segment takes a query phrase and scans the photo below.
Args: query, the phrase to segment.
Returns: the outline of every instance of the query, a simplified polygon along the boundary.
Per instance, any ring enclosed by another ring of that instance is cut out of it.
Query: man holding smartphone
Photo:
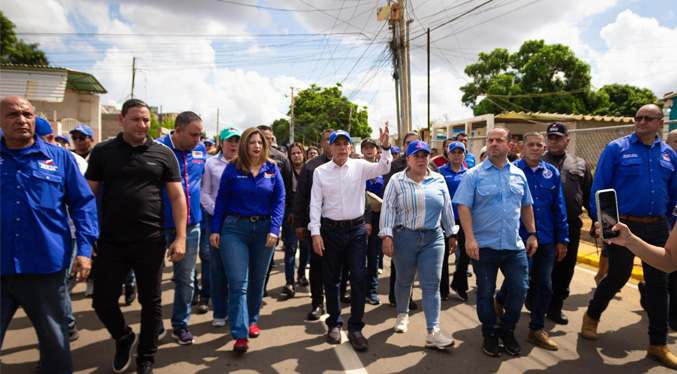
[[[669,235],[669,226],[665,214],[671,212],[677,202],[677,154],[657,136],[657,130],[663,127],[662,110],[652,103],[638,109],[635,118],[635,131],[630,135],[609,143],[601,154],[598,162],[591,192],[592,213],[597,219],[595,196],[596,191],[612,188],[617,191],[619,219],[639,237],[650,244],[663,247]],[[643,262],[647,293],[647,312],[649,320],[649,337],[648,356],[657,359],[670,368],[677,369],[677,359],[667,346],[668,321],[668,274]],[[602,314],[615,294],[620,290],[630,277],[635,256],[627,247],[611,244],[609,252],[609,271],[599,284],[583,318],[582,337],[592,340],[597,340],[597,327]]]

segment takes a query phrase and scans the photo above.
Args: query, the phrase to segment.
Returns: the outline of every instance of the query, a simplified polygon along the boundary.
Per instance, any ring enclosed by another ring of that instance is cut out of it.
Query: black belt
[[[268,219],[272,218],[271,217],[270,215],[252,216],[248,216],[237,214],[227,214],[230,216],[237,217],[235,218],[246,220],[252,222],[256,222]]]
[[[360,217],[352,220],[342,220],[338,221],[323,217],[322,220],[322,224],[325,224],[333,226],[345,228],[346,227],[351,227],[360,225],[364,223],[364,217]]]

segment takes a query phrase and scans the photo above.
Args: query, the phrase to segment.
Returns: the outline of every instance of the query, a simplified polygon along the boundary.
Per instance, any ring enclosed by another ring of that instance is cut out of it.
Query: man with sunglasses
[[[650,244],[663,247],[669,235],[669,226],[666,214],[670,214],[677,203],[677,153],[657,137],[657,131],[663,127],[662,110],[653,103],[641,107],[636,113],[633,133],[608,144],[601,154],[596,169],[590,197],[592,214],[597,219],[595,195],[596,191],[612,188],[617,191],[619,220],[628,226],[633,233]],[[649,323],[649,337],[648,356],[658,360],[670,368],[677,369],[677,359],[667,345],[668,321],[668,274],[643,262],[643,268],[646,285],[646,306]],[[629,278],[633,267],[634,254],[626,247],[611,243],[609,253],[609,271],[599,284],[583,318],[582,337],[591,340],[597,340],[597,327],[602,314],[618,291],[623,287]]]
[[[77,154],[86,160],[88,160],[89,155],[94,145],[94,134],[92,129],[88,125],[80,124],[70,131],[71,137],[73,140],[74,148],[73,152]]]

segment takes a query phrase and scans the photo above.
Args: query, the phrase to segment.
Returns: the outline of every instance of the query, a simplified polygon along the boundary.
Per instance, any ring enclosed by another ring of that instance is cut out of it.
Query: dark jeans
[[[0,323],[0,345],[1,347],[9,324],[17,309],[21,306],[33,325],[38,337],[40,356],[40,372],[45,373],[72,373],[73,369],[71,355],[67,322],[67,297],[68,289],[65,280],[67,268],[53,273],[45,274],[19,274],[1,275],[0,280],[0,306],[1,310]],[[115,296],[119,296],[119,287]]]
[[[569,228],[569,237],[570,241],[567,247],[567,253],[561,262],[555,261],[552,272],[552,286],[553,292],[548,311],[554,315],[558,315],[562,310],[564,300],[569,296],[569,286],[574,274],[581,233],[582,223],[581,218],[577,218],[568,222]]]
[[[460,221],[456,220],[456,224],[459,225],[459,230],[457,236],[457,248],[458,262],[457,262],[453,278],[451,284],[451,288],[455,290],[466,291],[469,289],[467,272],[470,259],[466,252],[465,245],[465,235],[463,230],[460,226]],[[440,287],[442,287],[441,283]]]
[[[649,320],[649,336],[651,345],[667,345],[668,321],[668,274],[653,267],[643,262],[643,268],[646,285],[646,297],[647,313]],[[609,270],[606,276],[600,282],[590,303],[587,312],[591,318],[599,320],[602,314],[615,294],[624,286],[631,274],[634,263],[634,254],[625,247],[612,244],[609,250]],[[622,220],[634,234],[648,243],[663,248],[669,235],[669,228],[667,219],[663,217],[660,221],[653,223],[641,223]]]
[[[304,236],[303,240],[299,237],[299,265],[297,271],[297,278],[305,277],[307,265],[310,263],[310,253],[312,250],[310,246],[311,242],[307,241]]]
[[[306,231],[306,242],[309,243],[310,251],[310,263],[309,280],[311,291],[311,302],[313,308],[324,304],[324,296],[323,269],[322,271],[323,263],[322,257],[316,253],[312,248],[312,240],[309,231]]]
[[[439,287],[440,298],[444,298],[448,297],[450,291],[449,286],[449,265],[448,261],[450,256],[448,251],[449,245],[449,237],[444,236],[444,250],[442,255],[443,257],[440,282]]]
[[[378,285],[378,278],[379,258],[381,251],[381,247],[382,239],[378,236],[379,218],[372,218],[372,225],[373,228],[371,234],[368,238],[367,257],[367,297],[371,299],[378,299],[377,289]]]
[[[298,246],[298,239],[295,233],[294,227],[287,220],[288,215],[286,213],[282,226],[282,231],[284,234],[284,240],[283,238],[285,249],[284,259],[285,271],[285,279],[287,283],[294,283],[295,266],[296,260],[296,254]]]
[[[362,321],[364,313],[366,289],[366,266],[367,242],[366,228],[365,224],[344,228],[331,225],[323,222],[321,229],[321,234],[325,249],[322,257],[324,286],[327,297],[327,310],[329,314],[326,323],[329,327],[342,326],[343,322],[341,316],[340,295],[339,290],[342,277],[342,270],[344,266],[349,268],[351,289],[351,316],[348,322],[348,331],[361,331],[364,325]]]
[[[129,328],[119,306],[120,289],[130,269],[134,270],[136,276],[138,291],[138,300],[142,307],[141,314],[141,328],[139,342],[137,349],[137,363],[144,361],[154,362],[154,356],[157,352],[158,336],[162,321],[161,298],[161,282],[166,244],[164,236],[143,242],[120,245],[103,242],[98,242],[97,263],[97,271],[99,275],[94,280],[93,306],[97,315],[109,332],[113,339],[117,340],[129,333]]]
[[[210,232],[207,231],[207,225],[203,227],[201,226],[199,249],[198,255],[201,262],[201,287],[198,282],[197,277],[197,265],[194,274],[194,284],[195,292],[198,292],[200,299],[208,302],[211,297],[210,253],[211,253],[210,249],[209,238]]]

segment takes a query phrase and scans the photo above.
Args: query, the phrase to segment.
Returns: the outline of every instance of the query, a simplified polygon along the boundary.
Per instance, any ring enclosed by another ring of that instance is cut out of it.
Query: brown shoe
[[[540,330],[534,330],[530,329],[528,334],[527,341],[548,350],[554,351],[558,351],[558,346],[548,335],[546,331]]]
[[[597,340],[598,336],[597,331],[599,320],[592,319],[587,313],[587,310],[583,318],[582,328],[581,333],[583,337],[589,340]]]
[[[500,324],[500,318],[504,313],[504,306],[501,304],[495,299],[494,300],[494,304],[497,320],[497,324]]]
[[[666,366],[673,369],[677,369],[677,357],[672,353],[667,345],[662,345],[658,346],[654,345],[649,345],[648,348],[647,357],[650,357],[662,363]]]
[[[340,344],[341,342],[341,336],[340,329],[337,325],[336,327],[331,327],[329,330],[327,337],[327,341],[331,344]]]
[[[349,331],[348,334],[348,338],[354,349],[358,351],[364,350],[368,347],[368,343],[367,339],[363,336],[361,332],[357,331]]]

